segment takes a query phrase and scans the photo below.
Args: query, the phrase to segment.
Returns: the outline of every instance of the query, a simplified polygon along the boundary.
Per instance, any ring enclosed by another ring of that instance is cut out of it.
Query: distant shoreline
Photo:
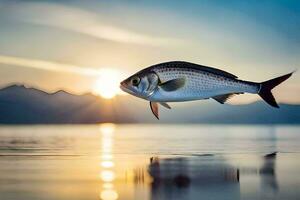
[[[66,125],[69,126],[92,125],[110,124],[121,125],[177,125],[181,126],[194,125],[198,125],[209,126],[213,125],[222,126],[237,126],[235,125],[244,126],[300,126],[300,123],[280,123],[276,124],[270,123],[188,123],[184,122],[180,123],[146,123],[123,123],[105,122],[102,122],[98,123],[23,123],[25,124],[19,123],[14,124],[12,123],[0,123],[0,127],[3,126],[62,126]]]

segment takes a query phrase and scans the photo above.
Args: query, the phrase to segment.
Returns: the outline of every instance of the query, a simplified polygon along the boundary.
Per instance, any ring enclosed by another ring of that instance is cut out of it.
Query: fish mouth
[[[125,84],[123,80],[121,83],[120,81],[120,88],[122,89],[126,87],[126,82]]]
[[[143,97],[139,95],[135,92],[129,89],[127,84],[125,82],[121,82],[120,85],[120,89],[126,93],[127,93],[134,96],[139,98],[143,98]]]
[[[128,89],[127,85],[124,81],[120,83],[120,89],[125,92],[130,94],[134,94],[133,93],[130,89]]]
[[[120,89],[125,92],[128,93],[129,92],[128,89],[121,85],[120,84]]]

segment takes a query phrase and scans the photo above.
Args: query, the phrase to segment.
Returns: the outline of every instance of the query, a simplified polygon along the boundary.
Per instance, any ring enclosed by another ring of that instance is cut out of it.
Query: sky
[[[182,60],[215,67],[231,72],[242,79],[260,82],[296,70],[300,69],[300,2],[289,0],[232,1],[228,0],[160,1],[125,0],[121,1],[32,1],[0,0],[0,87],[15,83],[19,83],[49,91],[61,89],[76,93],[83,93],[93,91],[99,82],[111,84],[109,74],[105,73],[106,69],[116,70],[119,74],[117,81],[143,68],[157,63],[174,60]],[[300,75],[298,70],[294,76],[274,91],[277,99],[284,103],[300,103]]]

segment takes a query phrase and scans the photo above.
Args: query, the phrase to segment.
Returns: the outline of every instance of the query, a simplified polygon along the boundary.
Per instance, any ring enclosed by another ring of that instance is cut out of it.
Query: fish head
[[[155,72],[146,72],[142,71],[135,74],[124,80],[120,83],[120,88],[125,92],[140,98],[146,99],[147,100],[155,91],[158,86],[159,82],[159,78]]]

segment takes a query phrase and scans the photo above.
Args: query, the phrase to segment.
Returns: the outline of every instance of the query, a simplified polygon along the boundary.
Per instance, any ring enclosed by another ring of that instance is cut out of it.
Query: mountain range
[[[117,123],[204,123],[215,124],[219,123],[224,124],[300,124],[300,105],[296,105],[280,104],[280,109],[273,108],[261,101],[246,105],[222,105],[212,100],[189,102],[191,103],[171,103],[172,110],[168,110],[162,107],[160,108],[161,114],[161,120],[156,120],[152,114],[149,107],[149,103],[143,100],[127,95],[118,96],[110,100],[107,100],[89,93],[78,95],[72,94],[62,90],[52,93],[48,93],[38,89],[26,87],[23,85],[11,85],[0,90],[0,124],[84,124],[108,122]]]

